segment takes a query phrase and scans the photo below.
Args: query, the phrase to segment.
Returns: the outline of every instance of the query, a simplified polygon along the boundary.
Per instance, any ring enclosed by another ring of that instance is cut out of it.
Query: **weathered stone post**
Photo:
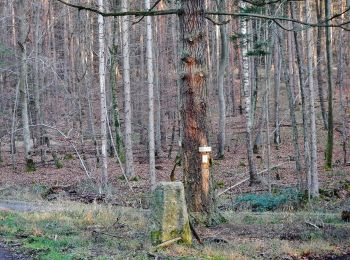
[[[192,239],[184,192],[184,188],[182,182],[160,182],[153,192],[151,207],[151,223],[150,227],[151,239],[153,244],[159,244],[169,240],[181,237],[182,242],[189,244],[192,244]]]

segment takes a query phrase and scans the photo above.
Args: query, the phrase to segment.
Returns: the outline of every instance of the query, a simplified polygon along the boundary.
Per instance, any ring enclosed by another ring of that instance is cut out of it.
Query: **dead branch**
[[[228,191],[236,187],[249,180],[250,178],[248,177],[229,187],[223,191],[217,194],[219,195],[216,196],[220,196],[222,195]],[[266,169],[261,171],[256,174],[259,175],[272,169],[273,168],[281,166],[290,162],[289,160],[288,162],[286,162],[276,165],[270,167],[270,169]],[[248,174],[250,172],[247,172],[244,174]]]
[[[177,237],[177,238],[172,239],[164,242],[154,247],[153,249],[156,250],[163,247],[166,247],[181,240],[182,239],[181,237]]]

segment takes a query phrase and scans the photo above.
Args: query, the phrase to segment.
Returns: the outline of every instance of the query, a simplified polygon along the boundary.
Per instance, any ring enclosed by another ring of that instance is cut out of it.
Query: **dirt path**
[[[17,254],[11,251],[7,248],[4,245],[0,244],[0,259],[3,260],[30,260],[30,258]]]

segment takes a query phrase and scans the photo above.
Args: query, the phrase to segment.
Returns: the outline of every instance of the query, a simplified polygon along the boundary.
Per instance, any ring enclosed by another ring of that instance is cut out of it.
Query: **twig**
[[[182,239],[181,237],[177,237],[177,238],[172,239],[164,242],[154,247],[154,250],[156,250],[163,247],[166,247],[181,240]]]
[[[227,21],[218,22],[211,18],[207,15],[204,17],[215,25],[221,26],[226,24],[230,22],[231,20],[232,19],[225,20]]]
[[[249,180],[251,178],[248,178],[250,177],[246,178],[240,181],[232,186],[229,187],[223,191],[217,194],[219,195],[216,196],[220,196],[222,195],[228,191],[236,187]],[[281,166],[290,162],[289,160],[288,162],[286,162],[270,167],[270,171],[273,168]],[[263,170],[257,173],[257,175],[259,175],[267,171],[268,171],[268,169],[264,169],[266,170]],[[248,172],[246,173],[244,174],[246,174],[250,173]]]
[[[133,192],[133,189],[126,175],[121,161],[117,150],[113,140],[112,133],[109,120],[108,113],[106,116],[107,120],[107,124],[109,131],[111,143],[113,147],[115,153],[119,164],[123,175],[128,185],[130,190]]]
[[[91,179],[91,177],[80,154],[77,149],[75,145],[71,140],[69,136],[66,135],[61,131],[57,128],[49,125],[43,124],[37,124],[35,125],[29,125],[29,127],[45,127],[56,131],[62,136],[66,139],[73,148],[80,161],[81,164],[88,178]],[[11,133],[13,134],[18,131],[24,128],[20,128]]]
[[[305,221],[305,223],[311,226],[317,228],[315,229],[320,229],[320,227],[315,224],[311,223],[312,222]]]
[[[162,0],[157,0],[154,4],[149,10],[148,8],[148,12],[152,11],[161,1]],[[134,25],[140,22],[144,19],[145,15],[144,14],[141,18],[136,21],[135,21],[131,24]]]

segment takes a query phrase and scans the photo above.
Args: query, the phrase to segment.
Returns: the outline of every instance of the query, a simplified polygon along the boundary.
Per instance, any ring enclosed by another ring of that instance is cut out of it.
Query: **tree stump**
[[[153,192],[151,207],[151,223],[150,227],[151,239],[154,245],[162,243],[178,237],[182,237],[182,242],[188,244],[192,244],[192,239],[184,192],[184,188],[182,182],[160,182]]]

